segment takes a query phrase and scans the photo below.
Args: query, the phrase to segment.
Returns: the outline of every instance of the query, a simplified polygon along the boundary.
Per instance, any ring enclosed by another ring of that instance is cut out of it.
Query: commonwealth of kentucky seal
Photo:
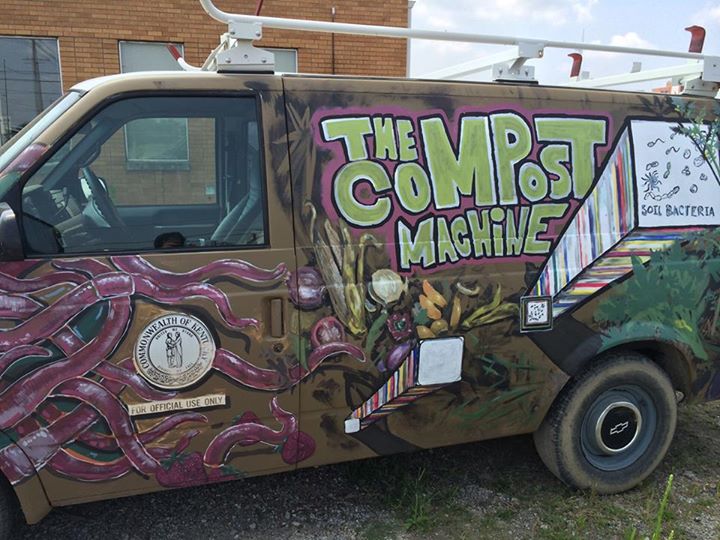
[[[162,316],[152,321],[141,333],[135,347],[134,361],[139,373],[154,385],[167,389],[178,389],[187,387],[199,381],[211,368],[215,353],[215,344],[208,328],[201,320],[190,315],[177,313]]]

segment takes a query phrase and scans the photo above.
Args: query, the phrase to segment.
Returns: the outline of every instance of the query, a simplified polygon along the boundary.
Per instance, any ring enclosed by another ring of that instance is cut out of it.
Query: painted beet
[[[320,272],[314,268],[306,266],[296,269],[298,270],[289,274],[287,282],[290,299],[296,306],[302,309],[316,309],[324,304],[326,297],[327,289]]]

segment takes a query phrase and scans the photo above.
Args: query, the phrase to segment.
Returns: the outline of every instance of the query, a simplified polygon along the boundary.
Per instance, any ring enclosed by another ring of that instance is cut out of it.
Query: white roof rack
[[[594,51],[684,59],[694,62],[672,72],[684,77],[694,76],[703,84],[689,85],[693,93],[716,94],[720,80],[720,57],[705,55],[699,52],[690,52],[543,39],[496,35],[433,31],[408,28],[306,20],[228,13],[217,8],[211,0],[200,0],[201,5],[210,16],[218,21],[228,24],[230,31],[222,36],[220,45],[209,57],[202,69],[216,69],[220,71],[272,71],[274,62],[271,53],[253,47],[251,42],[262,37],[262,27],[281,29],[369,36],[390,38],[461,42],[511,46],[511,49],[483,59],[475,60],[426,75],[435,78],[452,78],[492,68],[494,80],[515,80],[534,81],[534,68],[525,65],[527,60],[543,57],[545,48],[571,50]],[[620,77],[614,82],[609,78],[604,82],[600,79],[579,79],[569,85],[584,86],[603,86],[613,84],[625,84],[636,80],[626,80],[630,75],[639,76],[631,73]],[[658,72],[658,78],[669,76]]]

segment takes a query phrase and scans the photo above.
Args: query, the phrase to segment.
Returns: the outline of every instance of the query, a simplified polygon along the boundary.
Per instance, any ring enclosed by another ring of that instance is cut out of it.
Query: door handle
[[[285,336],[284,321],[284,300],[281,298],[272,298],[270,301],[270,310],[269,333],[270,337],[275,338],[281,338]]]

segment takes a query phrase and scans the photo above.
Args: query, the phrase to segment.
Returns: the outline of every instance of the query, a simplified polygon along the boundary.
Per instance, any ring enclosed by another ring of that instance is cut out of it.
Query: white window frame
[[[286,52],[290,52],[294,53],[295,66],[294,71],[286,71],[285,73],[299,73],[299,58],[298,49],[294,48],[270,47],[266,47],[265,49],[273,53],[279,51]]]
[[[126,166],[128,170],[190,170],[190,152],[188,124],[187,118],[184,119],[185,141],[185,157],[178,159],[138,159],[130,157],[130,150],[128,142],[128,136],[127,125],[123,126],[126,162]],[[131,40],[118,40],[119,65],[121,73],[136,73],[142,71],[123,71],[123,44],[155,45],[165,47],[168,43],[153,41]],[[180,43],[172,43],[179,51],[181,55],[184,54],[184,44]]]

